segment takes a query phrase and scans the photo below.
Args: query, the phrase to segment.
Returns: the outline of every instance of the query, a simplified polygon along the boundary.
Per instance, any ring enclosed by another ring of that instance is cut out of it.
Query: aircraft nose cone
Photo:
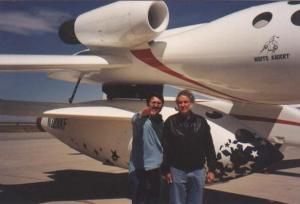
[[[41,124],[42,118],[41,117],[37,117],[36,119],[36,123],[37,127],[40,131],[45,132],[45,131]]]
[[[229,180],[238,177],[244,176],[253,172],[259,171],[264,169],[275,163],[280,162],[283,158],[283,154],[275,147],[271,143],[264,139],[256,136],[245,130],[236,133],[236,140],[228,139],[228,142],[221,146],[217,154],[217,166],[216,171],[217,177],[221,180]]]

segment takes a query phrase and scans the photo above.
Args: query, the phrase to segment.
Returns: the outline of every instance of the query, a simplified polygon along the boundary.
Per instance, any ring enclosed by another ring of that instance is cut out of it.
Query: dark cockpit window
[[[223,117],[222,113],[214,111],[208,111],[207,113],[206,111],[206,116],[213,119],[218,119]]]
[[[264,27],[271,21],[272,17],[272,13],[268,12],[263,12],[265,13],[262,13],[255,17],[252,23],[255,28],[260,28]]]
[[[293,5],[300,4],[300,1],[288,1],[288,4]]]
[[[291,20],[294,25],[299,26],[300,26],[300,10],[297,11],[291,16]]]
[[[246,143],[250,143],[255,141],[256,140],[255,135],[255,134],[246,129],[238,129],[235,133],[236,138],[239,142]]]

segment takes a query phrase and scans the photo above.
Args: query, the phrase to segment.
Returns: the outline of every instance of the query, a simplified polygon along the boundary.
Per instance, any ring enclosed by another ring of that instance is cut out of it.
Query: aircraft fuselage
[[[132,64],[126,69],[117,69],[108,72],[104,70],[89,77],[94,81],[101,82],[119,82],[159,84],[169,84],[186,87],[208,95],[240,101],[276,104],[300,103],[300,93],[297,89],[300,85],[298,78],[300,75],[298,67],[300,63],[300,47],[295,45],[300,39],[300,27],[291,21],[292,16],[299,10],[299,5],[289,5],[286,1],[273,4],[268,4],[247,9],[232,14],[206,24],[202,24],[166,31],[147,47],[143,47],[120,54],[132,60]],[[266,13],[271,13],[271,19],[263,16],[260,20],[265,22],[265,26],[258,25],[256,18]],[[97,49],[91,52],[97,54]]]

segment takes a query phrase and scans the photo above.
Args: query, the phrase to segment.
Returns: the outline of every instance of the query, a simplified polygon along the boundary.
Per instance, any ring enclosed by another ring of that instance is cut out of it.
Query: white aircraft
[[[80,152],[100,161],[105,161],[120,167],[127,168],[131,143],[131,116],[145,105],[144,98],[151,92],[162,92],[163,85],[167,84],[188,89],[216,98],[212,100],[198,100],[194,107],[194,111],[206,117],[210,125],[218,161],[217,172],[218,180],[226,180],[242,176],[266,168],[282,159],[281,151],[288,145],[300,146],[300,111],[288,104],[300,104],[300,79],[300,45],[300,4],[296,1],[271,3],[245,9],[205,24],[201,24],[167,30],[169,15],[167,5],[162,1],[120,1],[82,14],[73,20],[63,23],[60,29],[60,36],[63,41],[70,44],[81,43],[89,48],[72,56],[56,55],[0,55],[0,71],[47,71],[50,78],[63,80],[77,83],[70,101],[72,101],[79,83],[102,83],[108,100],[80,104],[66,105],[42,103],[29,103],[0,100],[0,114],[24,115],[35,115],[41,111],[43,112],[40,124],[44,129],[66,144]],[[167,101],[162,111],[164,119],[175,112],[174,101]]]

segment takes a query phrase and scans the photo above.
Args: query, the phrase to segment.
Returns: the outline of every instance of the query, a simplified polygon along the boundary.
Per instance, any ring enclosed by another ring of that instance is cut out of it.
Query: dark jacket
[[[216,156],[212,139],[210,132],[210,127],[207,122],[205,118],[191,112],[184,116],[182,114],[178,113],[169,117],[166,121],[164,125],[162,142],[164,151],[164,157],[162,167],[162,171],[164,174],[170,171],[170,167],[172,166],[179,169],[189,171],[197,169],[203,168],[206,160],[210,171],[214,171],[216,163]]]

